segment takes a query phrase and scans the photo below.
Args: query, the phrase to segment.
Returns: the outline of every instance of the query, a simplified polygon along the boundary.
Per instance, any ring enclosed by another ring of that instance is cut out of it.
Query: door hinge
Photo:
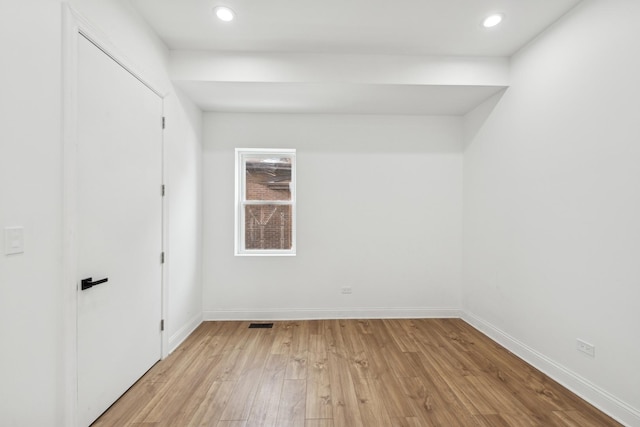
[[[160,330],[163,331],[164,331],[164,319],[162,319],[160,323]]]
[[[162,129],[165,129],[166,123],[166,119],[163,115],[162,120]]]
[[[161,187],[161,195],[164,196],[165,196],[165,187],[164,183]]]
[[[161,263],[164,264],[165,262],[165,252],[162,252],[161,255]]]

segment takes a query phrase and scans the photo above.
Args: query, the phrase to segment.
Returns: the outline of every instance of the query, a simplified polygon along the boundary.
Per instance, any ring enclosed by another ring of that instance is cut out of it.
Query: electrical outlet
[[[341,293],[344,294],[352,294],[352,288],[350,286],[346,286],[341,288]]]
[[[595,357],[595,346],[579,339],[577,339],[577,350],[586,354],[591,357]]]

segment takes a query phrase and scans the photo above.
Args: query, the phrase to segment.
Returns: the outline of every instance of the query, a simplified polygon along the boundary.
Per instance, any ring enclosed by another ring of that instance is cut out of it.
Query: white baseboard
[[[367,319],[402,318],[461,318],[461,311],[456,308],[345,308],[341,309],[283,309],[257,310],[247,309],[215,310],[205,311],[202,319],[211,321],[232,320],[309,320],[332,319]]]
[[[461,311],[463,320],[525,361],[567,388],[580,397],[626,426],[640,426],[640,411],[634,408],[582,377],[523,343],[486,321],[472,314]]]
[[[170,337],[168,342],[169,354],[173,352],[186,338],[190,336],[193,331],[202,323],[203,317],[201,313],[198,313]]]

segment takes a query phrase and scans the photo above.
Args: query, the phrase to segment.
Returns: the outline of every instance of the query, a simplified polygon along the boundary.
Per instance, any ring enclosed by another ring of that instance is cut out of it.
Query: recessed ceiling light
[[[490,28],[494,27],[500,23],[503,19],[503,15],[501,14],[492,14],[484,19],[483,24],[484,28]]]
[[[218,19],[222,20],[223,21],[228,22],[233,20],[235,16],[235,14],[231,8],[224,6],[218,6],[213,9],[213,10]]]

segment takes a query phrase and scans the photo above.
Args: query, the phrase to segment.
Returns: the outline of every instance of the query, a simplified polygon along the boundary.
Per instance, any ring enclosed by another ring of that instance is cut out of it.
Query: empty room
[[[264,427],[569,426],[640,426],[640,35],[640,3],[636,0],[365,0],[312,2],[285,0],[30,0],[1,3],[0,14],[2,140],[0,144],[0,427],[171,426]]]

